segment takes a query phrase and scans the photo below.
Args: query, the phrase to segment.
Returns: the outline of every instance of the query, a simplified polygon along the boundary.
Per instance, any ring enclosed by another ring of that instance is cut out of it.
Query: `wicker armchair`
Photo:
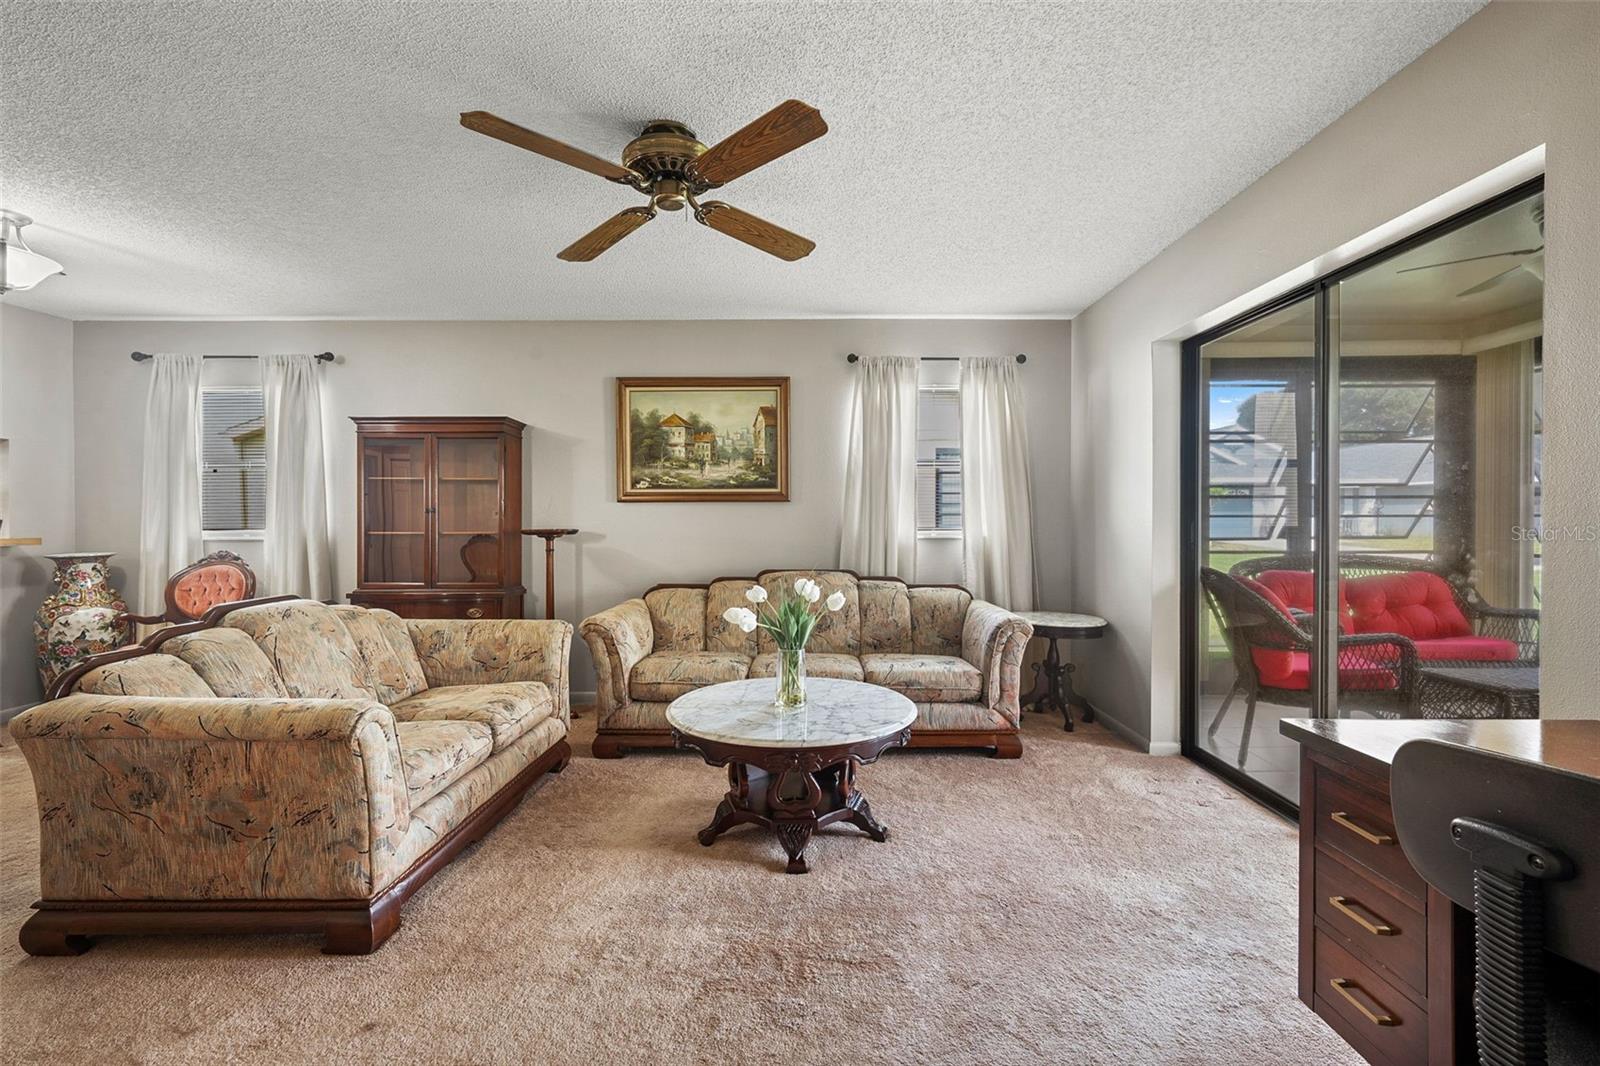
[[[1237,763],[1242,769],[1247,758],[1257,699],[1285,706],[1312,707],[1312,690],[1310,674],[1312,638],[1287,609],[1275,604],[1244,579],[1203,567],[1200,575],[1207,602],[1226,641],[1235,669],[1235,682],[1208,727],[1208,736],[1214,736],[1237,694],[1246,694],[1246,716]],[[1420,676],[1417,650],[1411,638],[1395,633],[1342,634],[1338,639],[1337,666],[1342,706],[1363,709],[1385,717],[1415,717]]]
[[[1359,554],[1342,554],[1338,557],[1341,581],[1389,574],[1428,573],[1439,577],[1449,589],[1456,607],[1469,622],[1475,635],[1514,642],[1519,652],[1515,659],[1503,661],[1502,665],[1535,666],[1539,663],[1539,610],[1535,608],[1500,608],[1488,604],[1471,584],[1467,574],[1434,561],[1398,556]],[[1255,578],[1267,571],[1314,571],[1314,558],[1308,553],[1294,553],[1243,560],[1228,571],[1235,577]],[[1453,660],[1429,657],[1430,665],[1483,665],[1482,660]]]

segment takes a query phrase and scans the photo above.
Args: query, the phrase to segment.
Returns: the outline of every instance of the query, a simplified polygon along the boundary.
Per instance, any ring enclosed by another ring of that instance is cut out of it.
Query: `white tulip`
[[[745,617],[740,623],[739,628],[745,633],[752,633],[757,627],[757,621],[754,612],[747,612]]]
[[[813,581],[809,583],[806,591],[804,595],[808,603],[815,603],[822,597],[822,591],[820,585]]]
[[[759,585],[753,585],[747,591],[745,596],[748,601],[755,604],[759,604],[768,601],[768,593],[765,588]]]
[[[735,606],[727,609],[722,616],[729,623],[736,626],[746,633],[752,632],[757,626],[757,615],[751,609]]]
[[[831,612],[837,612],[845,605],[846,598],[842,591],[836,591],[829,595],[826,601],[826,607]]]
[[[808,578],[803,577],[795,579],[794,586],[794,591],[803,598],[806,596],[806,591],[807,587],[810,583]]]
[[[745,609],[737,606],[732,606],[723,612],[722,616],[726,622],[737,625],[740,622],[741,614]]]

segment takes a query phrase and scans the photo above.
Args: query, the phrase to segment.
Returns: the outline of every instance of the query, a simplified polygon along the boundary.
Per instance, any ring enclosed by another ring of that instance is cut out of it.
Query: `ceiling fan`
[[[464,127],[635,189],[649,197],[648,205],[626,208],[558,253],[558,258],[570,262],[591,261],[656,216],[657,210],[678,211],[688,206],[699,223],[786,261],[802,259],[815,248],[814,242],[721,201],[700,201],[698,197],[790,152],[828,132],[818,109],[790,99],[708,149],[685,124],[670,120],[654,120],[645,125],[640,135],[623,148],[621,166],[483,111],[463,112],[459,120]]]
[[[1395,273],[1399,274],[1434,269],[1460,264],[1504,257],[1516,257],[1524,260],[1478,284],[1455,294],[1458,299],[1484,292],[1510,280],[1516,275],[1525,271],[1542,281],[1544,277],[1544,246],[1542,242],[1538,247],[1510,250],[1403,269]],[[1544,233],[1544,210],[1542,197],[1531,206],[1531,211],[1542,239]]]

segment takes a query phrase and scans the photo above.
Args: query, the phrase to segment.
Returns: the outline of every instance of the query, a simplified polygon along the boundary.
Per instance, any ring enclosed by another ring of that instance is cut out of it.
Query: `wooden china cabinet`
[[[522,422],[506,417],[357,418],[358,483],[358,586],[348,597],[352,604],[384,608],[412,618],[519,618],[523,608],[521,516]]]

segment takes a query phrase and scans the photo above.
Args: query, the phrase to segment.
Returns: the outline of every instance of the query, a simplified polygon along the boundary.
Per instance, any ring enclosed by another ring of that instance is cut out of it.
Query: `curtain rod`
[[[205,359],[240,360],[261,358],[255,355],[219,354],[208,354],[201,357]],[[150,361],[154,358],[153,354],[138,351],[134,351],[131,355],[131,359],[136,362]],[[314,355],[315,362],[333,362],[335,357],[332,352],[325,352]]]
[[[932,361],[936,362],[953,361],[959,362],[959,357],[920,357],[920,361]],[[848,363],[854,364],[858,362],[860,358],[856,353],[849,353],[846,358]],[[1018,354],[1015,358],[1018,363],[1022,364],[1027,362],[1027,356],[1024,354]]]

